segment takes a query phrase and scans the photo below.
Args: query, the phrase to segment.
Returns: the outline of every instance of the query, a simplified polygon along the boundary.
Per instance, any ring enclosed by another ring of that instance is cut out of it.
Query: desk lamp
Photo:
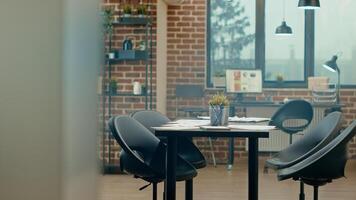
[[[339,104],[340,98],[340,70],[338,66],[336,61],[337,61],[338,58],[337,55],[334,55],[331,60],[328,61],[324,63],[323,67],[334,73],[337,72],[338,77],[336,89],[337,89],[336,92],[337,97],[336,102],[338,104]]]

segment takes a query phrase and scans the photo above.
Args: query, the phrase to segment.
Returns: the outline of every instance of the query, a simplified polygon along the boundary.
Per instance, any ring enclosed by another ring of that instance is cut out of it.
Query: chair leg
[[[153,189],[152,200],[157,200],[157,183],[152,183]]]
[[[185,200],[193,200],[193,181],[191,178],[190,180],[186,180],[185,183]]]
[[[211,152],[212,160],[213,158],[213,163],[214,167],[216,167],[216,163],[214,151],[213,145],[211,137],[208,138],[208,139]]]
[[[314,186],[314,200],[318,200],[318,186]]]
[[[268,174],[268,167],[266,166],[264,166],[263,171],[264,174]]]
[[[299,200],[305,200],[304,185],[304,184],[301,180],[300,183],[300,189]]]

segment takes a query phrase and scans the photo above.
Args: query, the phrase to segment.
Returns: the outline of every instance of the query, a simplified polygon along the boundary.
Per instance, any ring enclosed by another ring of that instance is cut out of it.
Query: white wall
[[[99,55],[96,17],[99,1],[93,0],[17,0],[1,0],[0,5],[0,150],[0,200],[24,200],[95,199],[96,155],[96,111],[95,78]]]

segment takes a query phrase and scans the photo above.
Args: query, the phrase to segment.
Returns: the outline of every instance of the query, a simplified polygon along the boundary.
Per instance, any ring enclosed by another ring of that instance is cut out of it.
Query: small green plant
[[[125,4],[123,7],[123,13],[126,15],[131,15],[132,13],[132,8],[130,4]]]
[[[103,12],[103,22],[104,32],[107,34],[112,35],[113,33],[114,27],[113,29],[114,17],[114,8],[112,7],[106,7]]]
[[[224,107],[229,105],[229,101],[227,97],[223,94],[222,93],[218,93],[212,97],[209,102],[209,105],[212,106],[222,106]]]
[[[147,5],[141,4],[142,5],[138,5],[136,9],[137,9],[137,14],[140,15],[147,15],[148,11],[147,13],[148,8]]]
[[[277,74],[276,79],[276,81],[281,82],[285,81],[284,80],[283,75],[281,74]]]

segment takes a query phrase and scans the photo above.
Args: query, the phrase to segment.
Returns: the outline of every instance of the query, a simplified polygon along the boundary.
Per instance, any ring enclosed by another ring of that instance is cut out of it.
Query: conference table
[[[180,137],[207,137],[244,138],[248,138],[248,200],[258,200],[258,143],[260,138],[269,138],[269,130],[262,130],[258,129],[254,130],[228,129],[221,130],[213,129],[192,128],[192,129],[187,128],[183,129],[173,129],[156,127],[154,128],[156,136],[163,137],[167,137],[166,168],[166,175],[164,191],[165,191],[165,200],[176,200],[176,175],[177,149],[177,139]]]

